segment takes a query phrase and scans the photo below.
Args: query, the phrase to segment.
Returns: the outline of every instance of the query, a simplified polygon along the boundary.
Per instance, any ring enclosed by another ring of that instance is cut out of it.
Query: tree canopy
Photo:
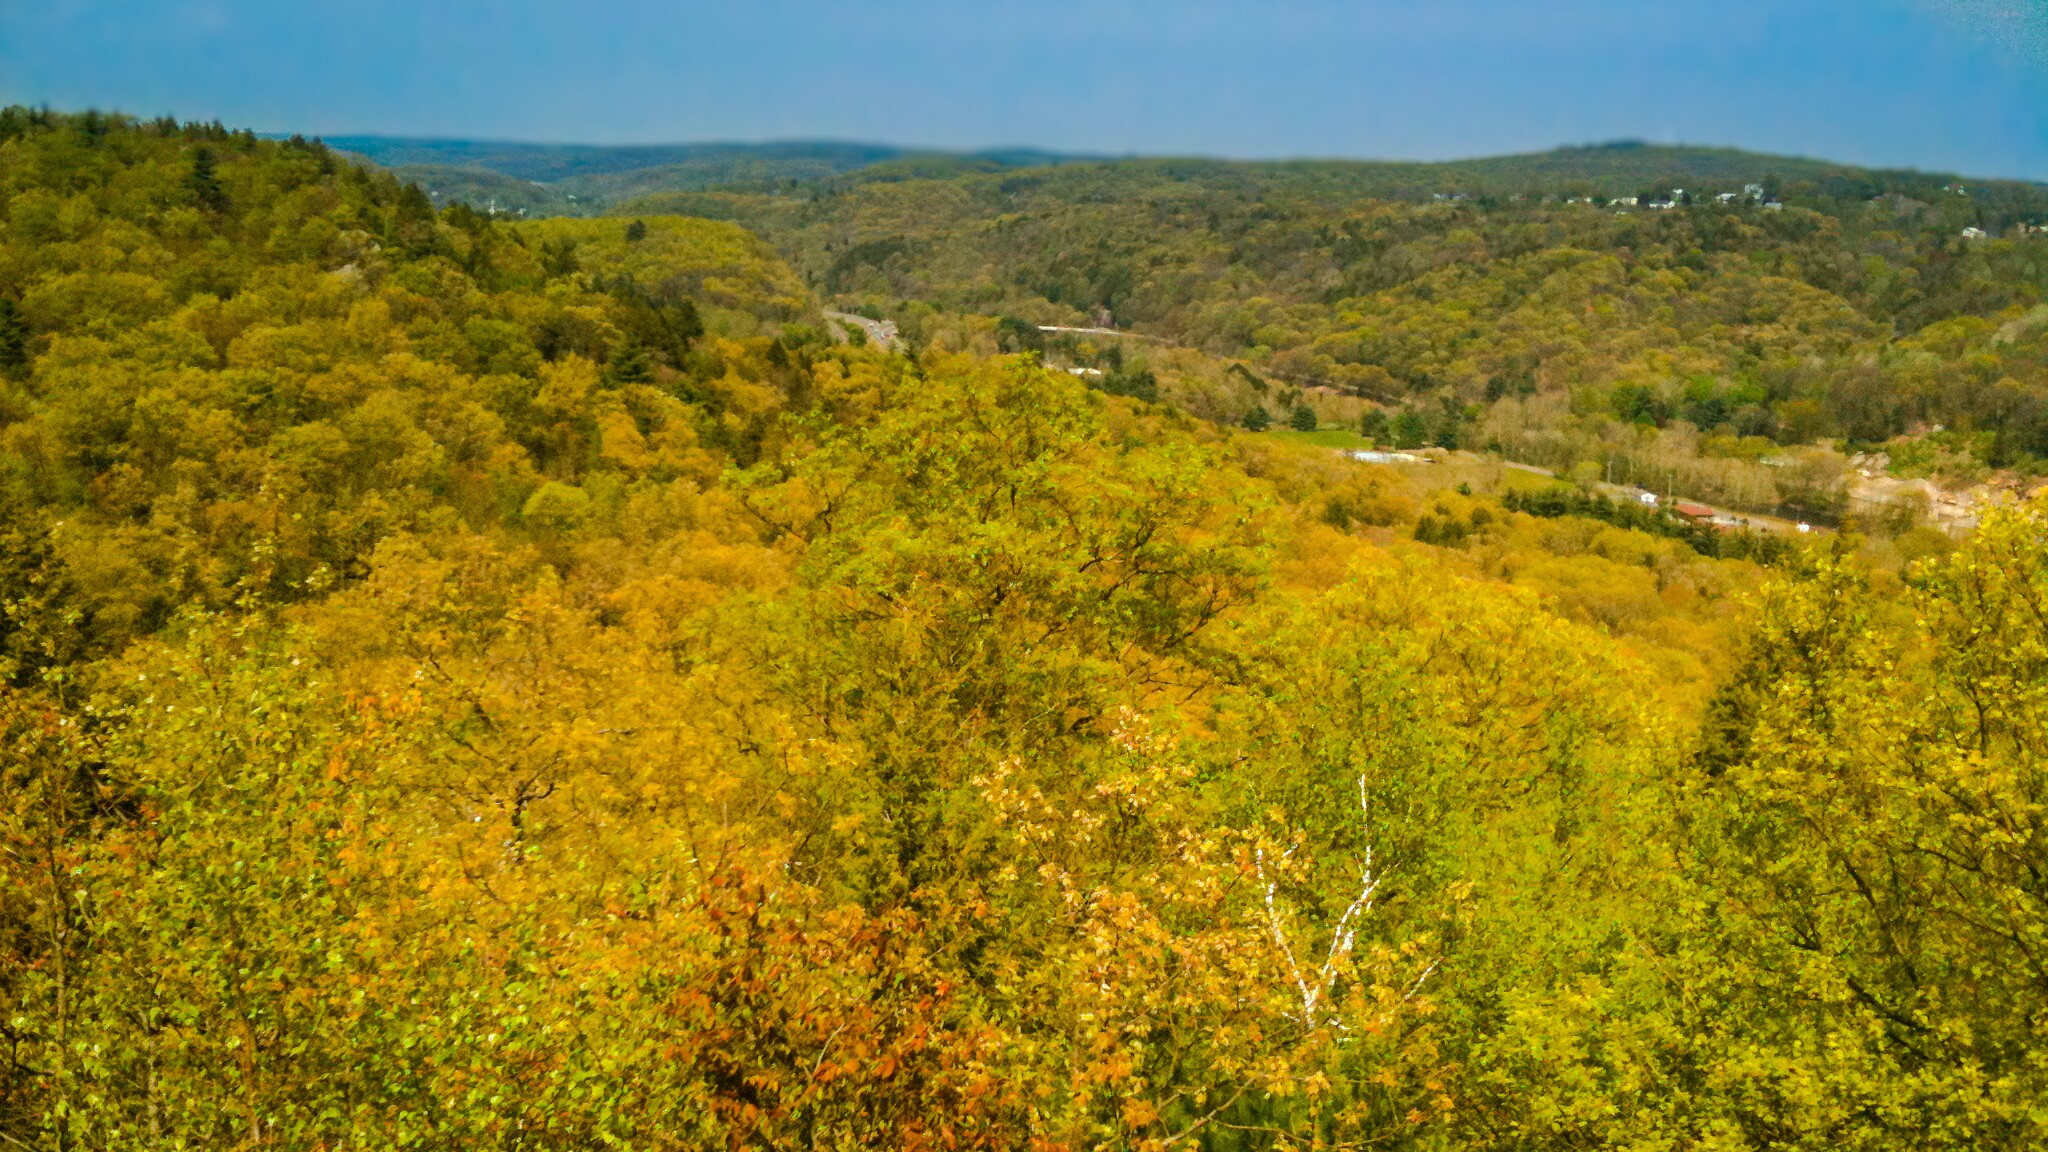
[[[1455,459],[1402,471],[1192,417],[1135,356],[1089,378],[1047,364],[1048,352],[835,345],[802,275],[740,227],[694,218],[512,222],[429,198],[306,141],[270,142],[215,127],[11,109],[0,124],[0,1030],[0,1136],[19,1146],[75,1148],[2026,1148],[2043,1141],[2040,847],[2048,497],[2006,506],[1902,568],[1869,564],[1850,534],[1736,551],[1533,473]]]

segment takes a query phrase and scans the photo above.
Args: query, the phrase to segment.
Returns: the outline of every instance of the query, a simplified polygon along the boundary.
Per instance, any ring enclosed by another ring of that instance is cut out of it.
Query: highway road
[[[1164,338],[1103,327],[1078,327],[1047,325],[1038,325],[1039,330],[1046,333],[1076,335],[1098,335],[1125,338],[1163,344],[1172,343]]]
[[[887,320],[880,321],[850,313],[831,311],[826,311],[822,314],[830,321],[853,324],[862,329],[870,343],[887,350],[901,350],[902,345],[896,324]]]

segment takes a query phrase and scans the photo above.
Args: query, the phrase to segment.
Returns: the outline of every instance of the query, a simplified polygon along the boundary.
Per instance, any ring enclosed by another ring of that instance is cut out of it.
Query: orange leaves
[[[982,1147],[1006,1130],[1018,1104],[1013,1092],[983,1070],[1000,1052],[1001,1033],[973,1021],[921,946],[928,926],[906,912],[873,917],[847,906],[828,910],[800,891],[733,872],[710,877],[693,907],[706,934],[689,936],[693,958],[663,966],[664,979],[679,982],[665,1000],[666,1054],[701,1084],[701,1098],[726,1131],[742,1143],[779,1145],[800,1130],[832,1133],[865,1146]]]

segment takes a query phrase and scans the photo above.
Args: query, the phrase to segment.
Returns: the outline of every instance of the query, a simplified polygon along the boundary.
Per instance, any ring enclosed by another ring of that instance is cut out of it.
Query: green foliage
[[[226,210],[229,202],[217,176],[214,154],[210,148],[202,145],[194,149],[192,156],[192,167],[185,183],[195,205],[206,210],[218,212]]]
[[[1004,351],[1014,352],[1043,350],[1044,338],[1037,325],[1016,316],[1003,316],[998,319],[996,329],[998,344]]]
[[[1762,564],[1778,564],[1793,554],[1796,548],[1783,537],[1748,529],[1729,530],[1681,516],[1667,506],[1652,507],[1560,485],[1502,493],[1501,504],[1509,510],[1547,518],[1574,516],[1594,519],[1644,533],[1681,540],[1700,555],[1749,559]]]
[[[336,137],[333,145],[392,167],[400,178],[431,188],[443,199],[467,197],[480,207],[492,196],[509,205],[526,197],[536,213],[578,215],[640,197],[724,188],[783,194],[796,187],[824,195],[866,185],[998,175],[1017,180],[1041,179],[1056,166],[1145,184],[1168,180],[1252,189],[1276,198],[1452,200],[1489,205],[1565,197],[1601,203],[1631,194],[1655,203],[1703,203],[1703,188],[1736,191],[1756,183],[1770,202],[1791,198],[1802,205],[1860,203],[1881,197],[1910,205],[1958,199],[1952,189],[1965,184],[1971,208],[2044,214],[2038,186],[1908,171],[1874,171],[1817,161],[1720,149],[1659,146],[1631,140],[1531,154],[1439,163],[1332,161],[1259,163],[1174,159],[1103,160],[1016,149],[965,154],[909,151],[881,146],[818,142],[604,147],[376,137]]]
[[[1702,894],[1701,928],[1726,956],[1715,965],[1680,964],[1673,974],[1704,994],[1709,1038],[1694,1056],[1750,1105],[1746,1133],[1814,1134],[1851,1147],[2025,1147],[2041,1141],[2039,1038],[2031,1023],[2043,1006],[2032,966],[2043,924],[2032,856],[2042,834],[2038,787],[2044,635],[2034,604],[2048,584],[2047,503],[1996,511],[1964,547],[1915,568],[1908,605],[1886,605],[1841,559],[1822,556],[1765,605],[1745,671],[1721,697],[1702,787],[1694,883]]]
[[[1632,147],[1588,149],[1460,166],[1244,165],[1216,162],[1117,161],[998,173],[852,174],[802,196],[725,190],[648,203],[741,222],[770,239],[813,282],[845,299],[909,301],[942,312],[1016,316],[1022,324],[1098,325],[1105,311],[1122,330],[1233,362],[1222,379],[1162,376],[1165,397],[1187,410],[1233,424],[1269,378],[1419,411],[1390,443],[1493,450],[1558,471],[1615,460],[1614,443],[1673,435],[1621,462],[1638,481],[1683,479],[1689,496],[1763,512],[1794,509],[1767,469],[1711,463],[1704,441],[1767,439],[1784,448],[1830,441],[1851,450],[1941,428],[1991,435],[1981,458],[1986,468],[2033,468],[2048,457],[2048,325],[2028,321],[2048,296],[2048,240],[2021,227],[2048,220],[2048,203],[2034,186],[1971,182],[1968,195],[1943,190],[1943,179],[1717,153]],[[1694,202],[1665,208],[1594,204],[1591,195],[1630,195],[1684,187]],[[1000,348],[1036,346],[1022,327],[998,332]],[[1833,517],[1837,498],[1802,503],[1798,515]],[[1785,200],[1757,203],[1748,184],[1771,184]],[[1996,238],[1963,244],[1965,227]]]
[[[0,296],[0,370],[18,370],[26,365],[28,357],[28,339],[29,333],[18,306],[13,300]]]
[[[1147,368],[1140,365],[1113,368],[1105,374],[1100,383],[1101,390],[1112,395],[1128,396],[1148,403],[1159,401],[1158,377]]]
[[[573,269],[590,274],[601,283],[632,282],[662,301],[692,300],[730,314],[793,320],[807,308],[802,285],[764,243],[740,229],[703,220],[650,216],[637,221],[646,229],[643,237],[634,241],[615,221],[558,219],[520,223],[508,226],[524,243],[573,252],[573,263],[564,260],[557,276]]]
[[[1423,446],[1431,437],[1427,417],[1419,410],[1404,406],[1388,423],[1387,434],[1396,448],[1413,448]]]
[[[800,277],[734,226],[649,215],[637,241],[615,220],[510,222],[407,189],[303,141],[265,142],[217,127],[0,111],[0,300],[15,301],[20,353],[0,396],[0,1143],[59,1148],[2028,1148],[2042,1143],[2040,809],[2048,498],[1999,510],[1953,548],[1921,539],[1903,584],[1824,547],[1787,554],[1754,615],[1742,606],[1759,570],[1663,515],[1553,489],[1502,494],[1498,466],[1459,458],[1405,472],[1354,463],[1296,431],[1250,436],[1156,403],[1166,352],[1098,354],[1099,381],[992,350],[904,355],[826,343]],[[1487,428],[1445,380],[1368,430],[1437,444]],[[1754,392],[1691,381],[1652,397],[1696,408],[1755,404]],[[1105,261],[1061,273],[1127,304],[1147,289]],[[1937,359],[1993,338],[1965,324],[1921,336]],[[222,202],[193,202],[201,146]],[[1299,416],[1299,384],[1261,389]]]

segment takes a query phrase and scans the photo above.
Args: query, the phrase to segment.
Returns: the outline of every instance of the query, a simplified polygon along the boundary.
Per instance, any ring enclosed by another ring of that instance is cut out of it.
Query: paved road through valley
[[[855,324],[862,329],[870,343],[887,350],[900,350],[901,344],[896,323],[887,320],[878,321],[855,314],[835,311],[826,311],[822,314],[830,321]]]

